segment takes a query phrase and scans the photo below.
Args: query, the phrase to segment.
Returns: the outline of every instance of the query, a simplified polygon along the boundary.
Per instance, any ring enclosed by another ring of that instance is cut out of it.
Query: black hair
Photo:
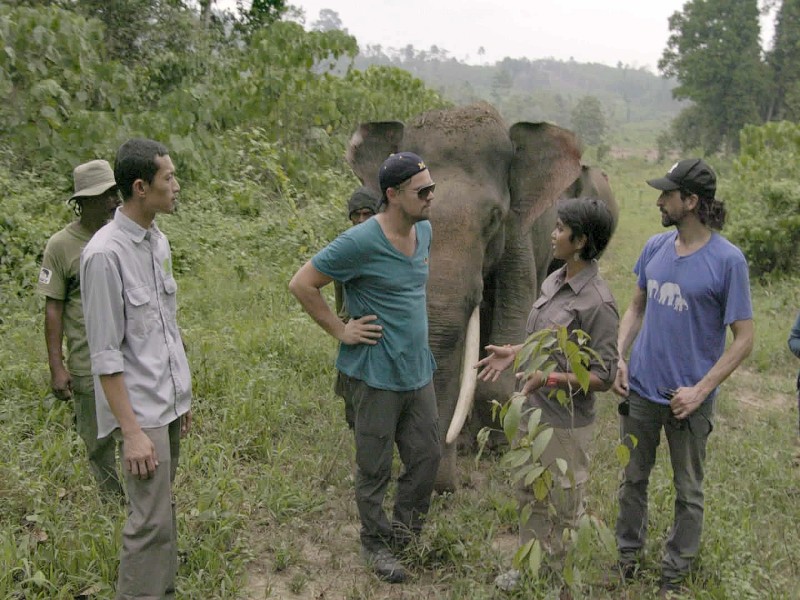
[[[702,196],[698,194],[698,202],[696,210],[697,215],[702,224],[714,230],[720,231],[723,229],[727,214],[724,204],[721,200],[714,198]],[[681,188],[680,193],[681,200],[685,200],[691,195],[696,193]]]
[[[124,143],[117,151],[114,168],[114,177],[125,201],[133,196],[133,183],[138,179],[142,179],[148,183],[152,182],[159,168],[155,158],[169,155],[168,149],[162,144],[153,140],[141,138],[134,138]]]
[[[615,221],[604,201],[592,197],[562,199],[557,208],[557,214],[562,223],[571,229],[572,234],[569,240],[573,241],[580,236],[586,236],[586,243],[580,252],[580,258],[587,261],[598,258],[605,249],[613,233]]]

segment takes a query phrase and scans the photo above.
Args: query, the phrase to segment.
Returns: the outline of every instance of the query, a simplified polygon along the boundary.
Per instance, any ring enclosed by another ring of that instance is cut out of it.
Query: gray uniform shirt
[[[526,330],[528,335],[545,328],[559,328],[566,325],[568,332],[580,329],[592,337],[588,344],[600,357],[600,361],[593,359],[590,364],[590,371],[603,381],[612,383],[616,374],[618,358],[617,339],[619,316],[614,298],[604,280],[600,277],[596,260],[570,280],[565,282],[566,266],[552,273],[543,283],[540,297],[534,303],[528,319]],[[543,386],[529,395],[528,404],[542,409],[542,421],[559,428],[583,427],[593,423],[595,416],[595,394],[578,392],[573,397],[574,414],[570,414],[569,408],[561,406],[555,397],[548,397],[552,389]],[[566,360],[560,360],[558,371],[566,371]]]
[[[171,251],[168,241],[155,224],[146,230],[117,210],[113,220],[98,231],[85,248],[81,256],[81,294],[95,386],[99,437],[104,437],[120,426],[109,407],[98,377],[122,372],[132,408],[141,428],[155,428],[167,425],[189,410],[191,398],[191,375],[176,320],[176,299],[177,285],[172,275]]]

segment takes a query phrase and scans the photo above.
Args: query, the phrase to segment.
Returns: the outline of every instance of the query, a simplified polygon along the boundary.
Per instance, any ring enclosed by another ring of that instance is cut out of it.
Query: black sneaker
[[[608,569],[602,578],[599,584],[607,590],[613,590],[617,588],[621,585],[630,582],[639,577],[640,573],[640,566],[638,562],[625,561],[620,561]]]
[[[658,593],[658,599],[673,599],[684,598],[690,591],[678,581],[666,579],[662,578],[660,587]]]
[[[624,561],[619,561],[617,565],[619,576],[622,581],[631,581],[635,579],[639,576],[640,566],[638,562]]]
[[[407,574],[403,566],[387,548],[381,548],[375,551],[370,551],[362,547],[362,556],[366,563],[381,580],[391,583],[401,583],[407,581]]]

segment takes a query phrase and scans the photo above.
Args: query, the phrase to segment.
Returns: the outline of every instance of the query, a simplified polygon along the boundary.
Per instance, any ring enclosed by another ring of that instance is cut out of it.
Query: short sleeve
[[[37,286],[37,292],[43,296],[57,300],[65,300],[67,291],[67,281],[65,259],[62,252],[59,252],[53,238],[51,238],[46,245],[38,277]]]

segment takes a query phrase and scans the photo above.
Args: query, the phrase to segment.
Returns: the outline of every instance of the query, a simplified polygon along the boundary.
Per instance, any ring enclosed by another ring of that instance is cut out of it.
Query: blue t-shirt
[[[745,258],[739,249],[716,232],[702,248],[687,256],[678,256],[675,250],[676,231],[654,235],[646,244],[634,268],[639,287],[648,294],[642,326],[634,344],[630,364],[630,389],[642,397],[664,405],[669,402],[658,393],[659,388],[676,388],[696,385],[720,358],[725,348],[727,326],[736,321],[752,319],[748,268]],[[709,398],[717,394],[715,389]]]
[[[311,259],[312,264],[318,271],[342,283],[347,311],[355,318],[372,314],[377,315],[377,320],[371,323],[383,325],[382,336],[376,345],[361,344],[351,345],[340,344],[336,367],[345,374],[365,382],[371,387],[394,391],[408,391],[421,388],[431,382],[435,362],[429,347],[426,296],[432,228],[427,220],[415,224],[417,243],[413,256],[409,257],[398,251],[385,236],[377,220],[371,219],[346,231]]]

